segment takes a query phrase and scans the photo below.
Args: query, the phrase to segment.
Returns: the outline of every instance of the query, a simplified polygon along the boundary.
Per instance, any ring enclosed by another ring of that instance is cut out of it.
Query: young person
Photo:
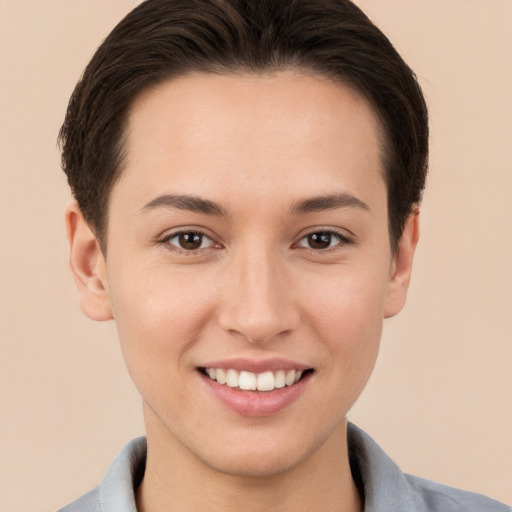
[[[62,511],[144,512],[214,510],[339,511],[505,511],[509,508],[485,497],[403,474],[366,433],[346,421],[346,414],[366,385],[377,356],[383,320],[399,313],[405,302],[418,235],[419,208],[427,170],[428,130],[426,105],[414,75],[382,33],[348,0],[281,0],[273,2],[248,0],[148,0],[123,19],[97,51],[72,96],[60,136],[64,168],[76,201],[66,212],[71,267],[86,315],[95,320],[115,319],[127,367],[142,397],[147,436],[129,443],[112,464],[100,485]]]

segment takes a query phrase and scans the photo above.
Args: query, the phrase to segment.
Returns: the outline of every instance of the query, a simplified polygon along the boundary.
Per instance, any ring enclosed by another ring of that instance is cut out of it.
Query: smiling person
[[[71,512],[267,511],[505,511],[509,508],[485,497],[403,474],[367,434],[348,422],[345,416],[362,391],[376,361],[384,318],[395,316],[404,307],[419,230],[419,208],[427,170],[428,130],[426,105],[414,75],[386,38],[353,3],[345,0],[148,0],[126,16],[101,45],[74,91],[60,136],[64,168],[76,201],[67,209],[66,222],[71,251],[70,262],[85,314],[96,321],[115,320],[127,368],[143,399],[146,438],[135,439],[116,457],[100,485],[62,511]]]

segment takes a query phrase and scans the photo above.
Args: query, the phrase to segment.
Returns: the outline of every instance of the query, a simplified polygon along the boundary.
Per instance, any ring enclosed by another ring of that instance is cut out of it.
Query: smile
[[[237,388],[241,390],[252,391],[260,391],[267,392],[293,385],[299,381],[305,372],[298,369],[287,370],[267,371],[260,373],[255,373],[248,371],[238,371],[234,369],[208,368],[204,368],[203,372],[211,379],[222,385],[225,385],[231,388]]]

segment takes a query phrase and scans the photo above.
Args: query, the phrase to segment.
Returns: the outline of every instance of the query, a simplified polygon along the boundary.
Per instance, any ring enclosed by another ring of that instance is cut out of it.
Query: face
[[[388,232],[386,189],[380,155],[379,125],[371,108],[357,93],[324,79],[286,72],[264,76],[235,76],[191,75],[162,84],[141,96],[132,108],[127,131],[127,163],[110,197],[107,258],[96,267],[104,289],[105,307],[115,319],[128,369],[144,400],[148,437],[158,443],[178,443],[191,458],[229,474],[270,475],[294,467],[323,450],[346,428],[345,416],[367,382],[377,355],[383,319],[396,313],[403,304],[411,262],[391,253]],[[412,248],[405,254],[412,261]]]

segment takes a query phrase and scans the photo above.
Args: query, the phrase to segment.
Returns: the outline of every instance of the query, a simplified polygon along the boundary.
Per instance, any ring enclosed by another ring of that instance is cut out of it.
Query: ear
[[[67,237],[70,248],[70,268],[80,295],[80,303],[83,313],[91,319],[100,321],[111,320],[113,316],[109,299],[105,260],[101,251],[98,241],[85,220],[76,202],[74,200],[67,208],[65,214],[65,221]]]
[[[391,274],[386,301],[384,309],[384,318],[389,318],[399,313],[403,308],[405,304],[410,281],[413,261],[415,251],[419,238],[419,209],[415,208],[408,218],[394,256],[391,269]]]

